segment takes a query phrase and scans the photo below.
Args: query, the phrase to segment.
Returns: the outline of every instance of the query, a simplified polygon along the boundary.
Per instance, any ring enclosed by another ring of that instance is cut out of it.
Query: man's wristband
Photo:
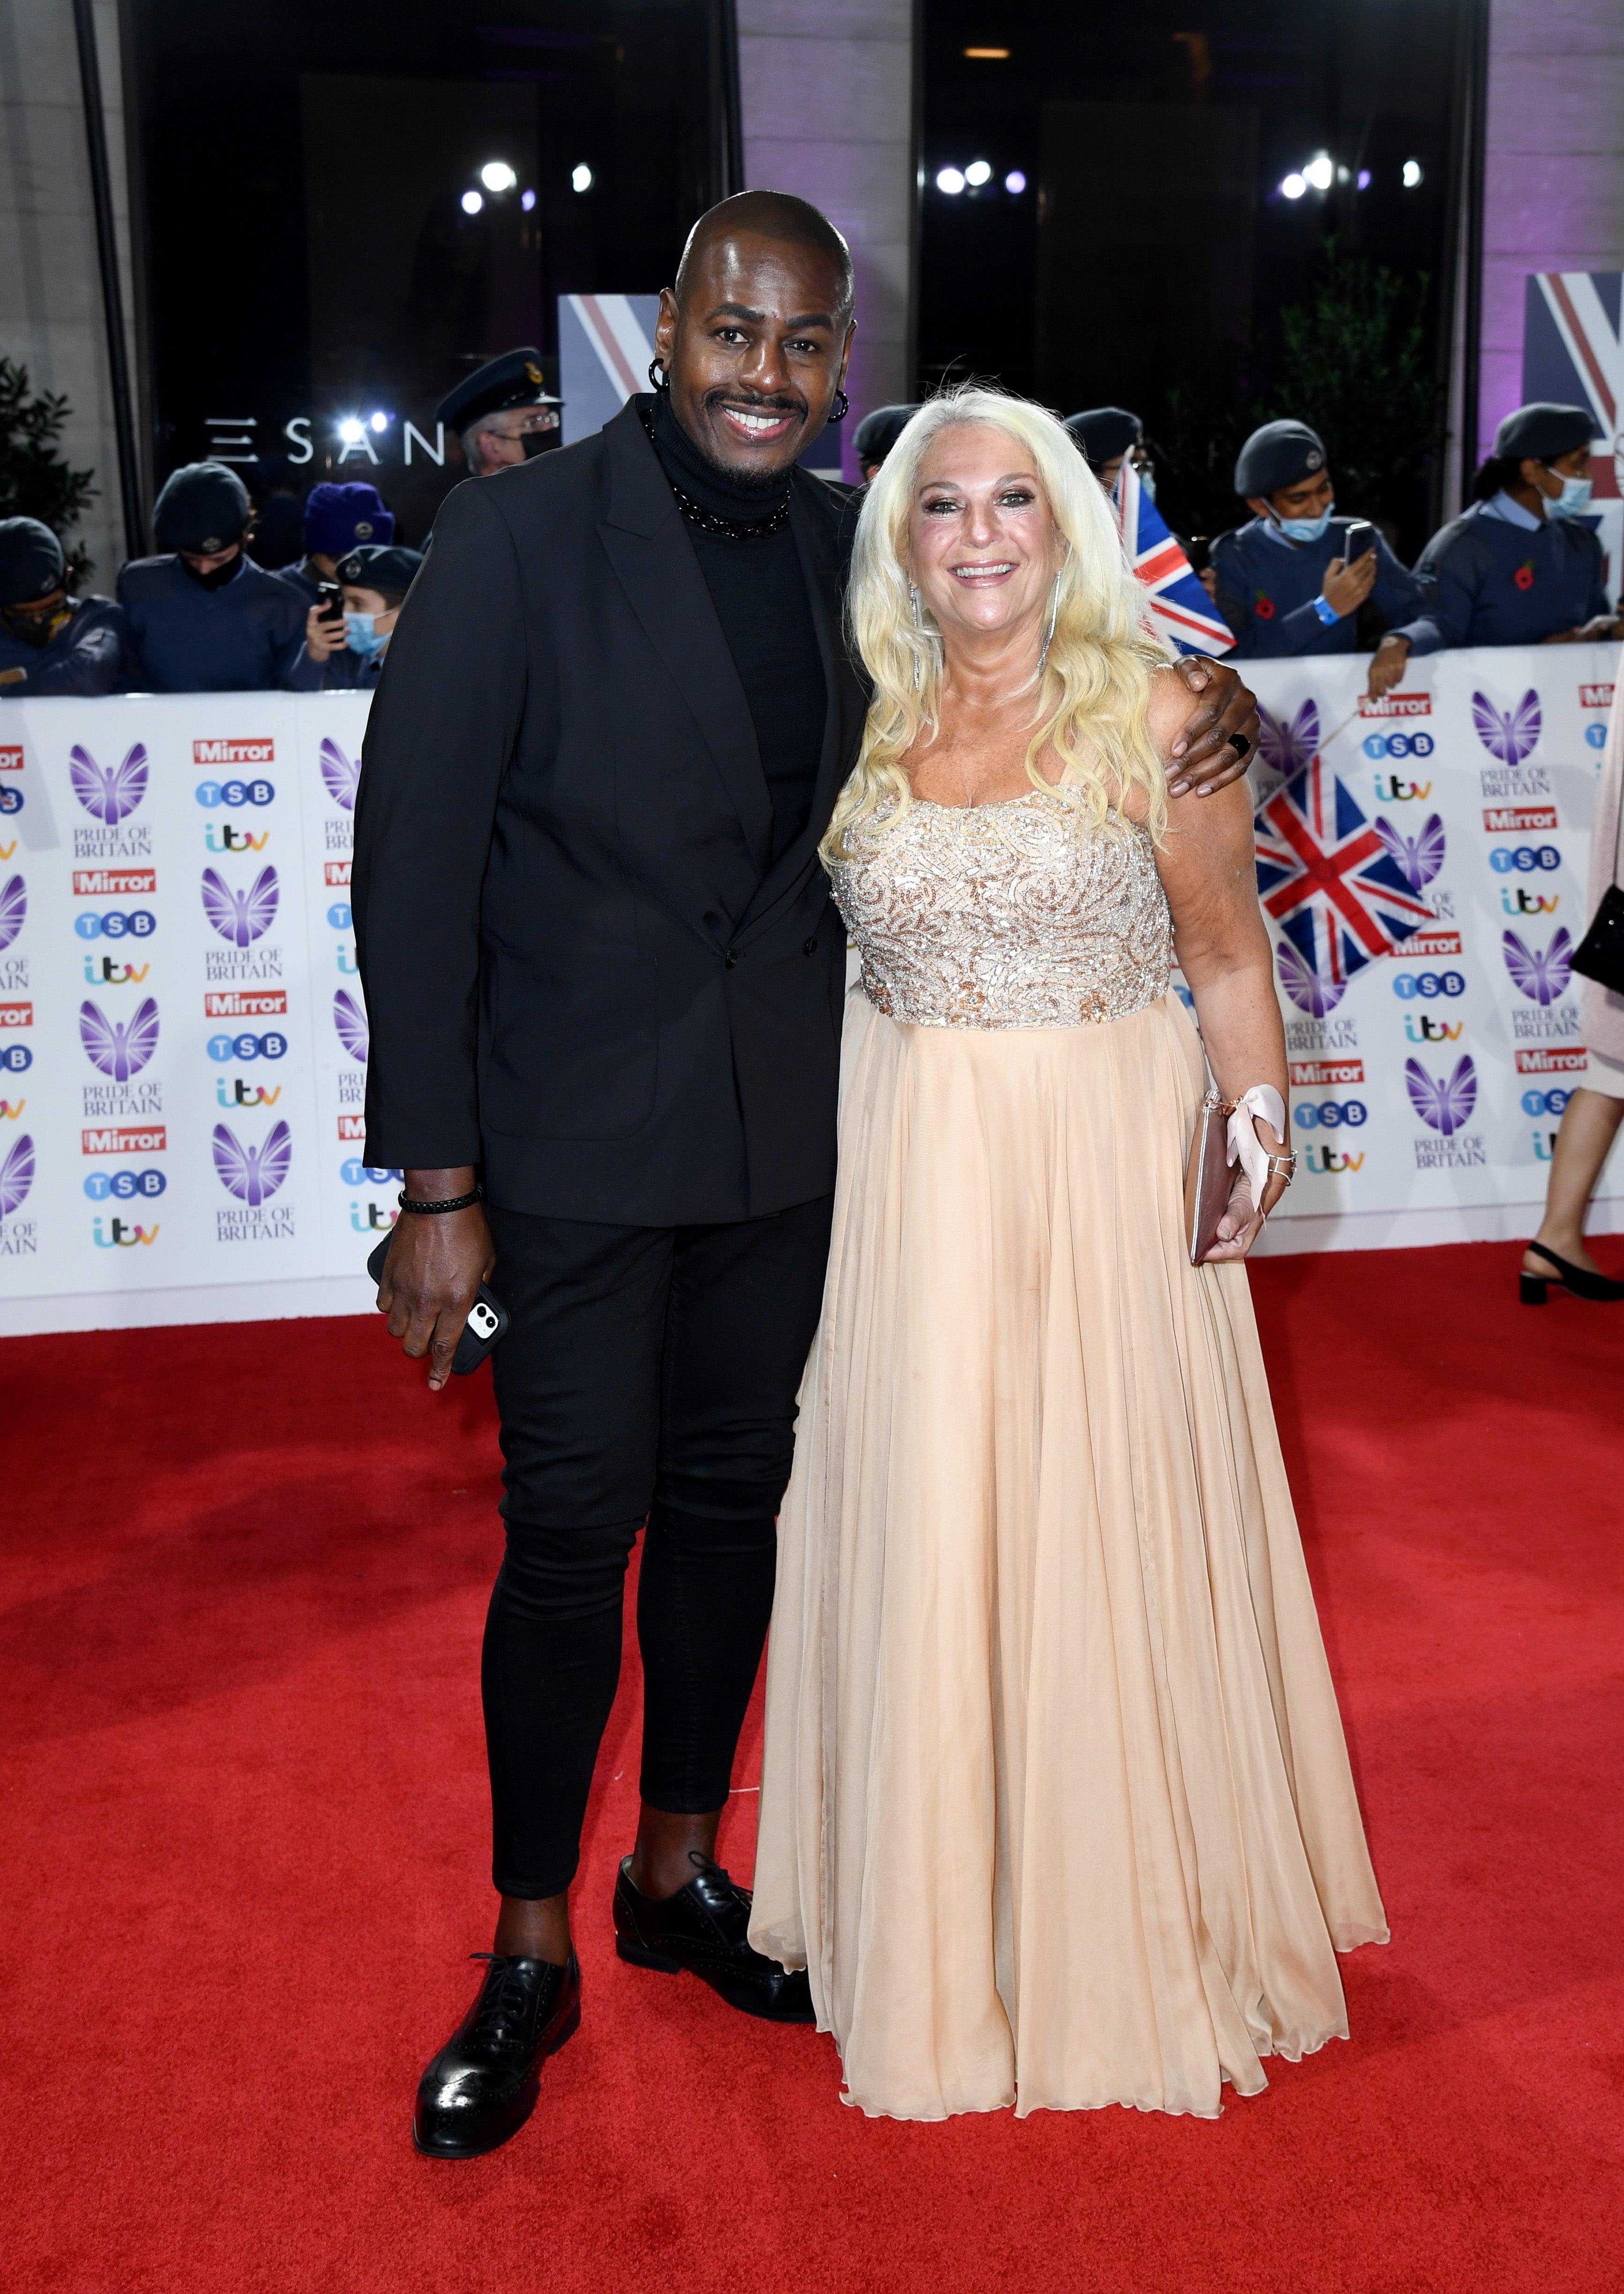
[[[1311,600],[1312,606],[1321,622],[1328,626],[1334,626],[1341,617],[1321,592]]]
[[[483,1199],[483,1186],[477,1184],[470,1192],[454,1198],[433,1200],[416,1200],[409,1199],[403,1188],[396,1197],[401,1211],[411,1215],[437,1215],[453,1212],[475,1206]]]

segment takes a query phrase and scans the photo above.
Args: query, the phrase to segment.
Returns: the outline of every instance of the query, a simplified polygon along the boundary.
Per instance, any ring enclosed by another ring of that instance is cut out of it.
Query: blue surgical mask
[[[365,659],[382,654],[389,642],[389,633],[379,635],[376,629],[377,615],[347,610],[344,615],[348,647]]]
[[[1335,508],[1334,500],[1323,513],[1313,518],[1280,518],[1271,510],[1270,517],[1279,533],[1295,543],[1311,543],[1321,538],[1328,529]]]
[[[1594,483],[1587,477],[1565,476],[1562,479],[1562,494],[1555,499],[1546,498],[1544,507],[1547,519],[1570,519],[1584,516],[1591,507]]]

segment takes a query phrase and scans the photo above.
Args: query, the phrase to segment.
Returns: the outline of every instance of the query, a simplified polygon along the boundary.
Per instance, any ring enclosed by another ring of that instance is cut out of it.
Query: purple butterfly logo
[[[287,1178],[291,1159],[291,1134],[287,1121],[278,1120],[261,1146],[244,1145],[226,1125],[217,1123],[212,1135],[212,1154],[217,1175],[230,1194],[256,1209],[278,1192]]]
[[[351,761],[330,737],[323,737],[320,745],[320,761],[323,780],[333,801],[346,811],[353,809],[360,771],[360,760]]]
[[[1482,744],[1506,767],[1515,767],[1531,752],[1539,736],[1542,721],[1538,693],[1530,688],[1513,712],[1501,713],[1480,691],[1472,695],[1472,710],[1474,727]]]
[[[364,1063],[368,1059],[369,1038],[369,1025],[365,1012],[347,990],[341,988],[335,992],[333,1005],[334,1024],[343,1046],[353,1059]]]
[[[1259,748],[1264,762],[1284,777],[1289,777],[1309,763],[1320,744],[1320,728],[1317,704],[1311,698],[1303,704],[1292,720],[1276,719],[1268,710],[1260,708]]]
[[[1346,992],[1347,980],[1327,978],[1315,971],[1290,941],[1282,940],[1277,950],[1280,980],[1291,1000],[1302,1010],[1319,1018],[1333,1010]]]
[[[30,1135],[23,1135],[15,1141],[0,1164],[0,1218],[12,1216],[23,1204],[30,1190],[36,1169],[34,1143]]]
[[[79,1029],[84,1051],[99,1071],[118,1083],[126,1083],[147,1065],[156,1050],[159,1033],[158,1007],[150,996],[139,1005],[128,1023],[110,1021],[92,1000],[82,1002],[79,1012]]]
[[[116,826],[137,809],[145,794],[148,779],[148,752],[139,742],[132,747],[117,768],[102,768],[86,749],[75,744],[70,752],[70,775],[74,793],[87,812],[108,826]]]
[[[1462,1128],[1470,1117],[1476,1101],[1477,1083],[1474,1061],[1469,1053],[1459,1059],[1452,1073],[1446,1078],[1435,1078],[1413,1057],[1407,1059],[1404,1068],[1408,1090],[1414,1109],[1429,1127],[1449,1137]]]
[[[20,874],[13,874],[0,891],[0,951],[9,948],[21,931],[27,915],[27,893],[25,882]]]
[[[1530,949],[1514,931],[1503,931],[1502,945],[1505,963],[1515,986],[1526,997],[1548,1006],[1563,994],[1570,981],[1573,945],[1567,929],[1559,927],[1546,950]]]
[[[1427,818],[1418,835],[1409,837],[1384,818],[1378,817],[1372,823],[1377,837],[1410,886],[1417,894],[1440,874],[1445,856],[1446,838],[1441,817],[1435,813]]]
[[[204,870],[201,882],[202,901],[209,923],[220,937],[244,949],[268,931],[277,914],[280,894],[275,866],[266,866],[248,891],[232,891],[212,866]]]

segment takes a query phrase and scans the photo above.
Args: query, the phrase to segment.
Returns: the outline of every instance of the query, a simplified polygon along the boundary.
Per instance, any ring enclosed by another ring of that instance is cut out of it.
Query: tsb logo
[[[165,1192],[167,1181],[162,1171],[152,1167],[139,1172],[126,1168],[115,1173],[93,1172],[84,1180],[84,1192],[89,1199],[99,1201],[112,1199],[126,1200],[139,1197],[156,1198]]]
[[[223,1033],[210,1037],[206,1048],[207,1059],[213,1063],[223,1064],[233,1059],[245,1062],[259,1058],[280,1060],[288,1051],[288,1038],[278,1031],[268,1031],[261,1037],[247,1032],[233,1037]]]
[[[222,782],[205,780],[199,784],[194,793],[197,802],[208,809],[223,806],[229,809],[240,809],[248,805],[262,807],[273,801],[275,794],[274,785],[264,777],[248,780],[231,779]]]
[[[1433,753],[1434,743],[1432,736],[1424,729],[1412,732],[1396,732],[1390,735],[1370,734],[1362,744],[1365,754],[1378,761],[1384,758],[1404,759],[1413,756],[1424,758]]]
[[[1513,873],[1531,874],[1537,870],[1549,872],[1562,867],[1562,856],[1559,849],[1547,843],[1537,847],[1527,845],[1514,847],[1497,846],[1488,854],[1491,868],[1503,875]]]
[[[74,928],[77,936],[88,940],[102,937],[116,940],[126,937],[146,938],[156,930],[156,919],[152,912],[138,909],[127,912],[115,910],[103,913],[86,912],[75,917]]]
[[[1560,1117],[1565,1109],[1570,1094],[1565,1089],[1557,1088],[1546,1092],[1531,1089],[1522,1094],[1521,1106],[1525,1114],[1532,1118],[1547,1115]]]
[[[384,1186],[391,1182],[403,1183],[403,1170],[396,1168],[366,1166],[357,1159],[346,1159],[340,1167],[341,1180],[346,1187],[358,1188],[363,1185]]]
[[[1303,1129],[1325,1128],[1328,1130],[1343,1127],[1356,1127],[1363,1126],[1368,1118],[1366,1104],[1355,1099],[1344,1103],[1329,1101],[1316,1103],[1299,1102],[1294,1105],[1291,1114]]]
[[[1402,1000],[1432,1000],[1441,997],[1458,997],[1465,992],[1466,983],[1460,972],[1451,969],[1441,972],[1425,972],[1416,974],[1401,972],[1394,976],[1393,986],[1394,994]]]
[[[0,1070],[19,1073],[27,1070],[32,1064],[32,1053],[27,1045],[19,1043],[0,1046]]]

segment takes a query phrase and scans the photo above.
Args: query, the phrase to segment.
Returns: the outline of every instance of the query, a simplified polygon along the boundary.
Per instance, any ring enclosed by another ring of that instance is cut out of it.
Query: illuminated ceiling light
[[[477,191],[469,190],[462,195],[460,204],[463,211],[471,216],[481,212],[484,202],[482,195]]]
[[[369,426],[374,433],[381,433],[386,430],[389,418],[386,411],[374,410],[369,419]]]
[[[532,210],[536,203],[536,194],[533,189],[526,189],[521,195],[521,207],[526,212]]]
[[[1341,183],[1344,183],[1351,180],[1351,170],[1344,166],[1338,166],[1336,171],[1336,181]]]
[[[1356,183],[1356,188],[1361,191],[1369,185],[1371,179],[1370,170],[1362,168],[1358,173]]]
[[[955,167],[947,167],[941,169],[935,178],[937,188],[947,195],[956,196],[965,190],[966,179],[964,174]]]
[[[969,163],[964,171],[964,181],[971,187],[978,188],[991,181],[993,171],[991,164],[980,159]]]
[[[1027,177],[1022,171],[1016,169],[1011,171],[1004,179],[1004,187],[1009,193],[1019,195],[1027,187]]]
[[[506,162],[493,161],[484,165],[480,171],[480,179],[487,190],[494,193],[500,193],[513,189],[517,180],[515,170]]]
[[[962,53],[969,60],[1002,61],[1010,59],[1011,51],[1006,47],[983,46],[967,46]]]
[[[591,168],[583,162],[573,167],[571,176],[572,188],[578,193],[584,193],[591,188],[594,179]]]
[[[348,418],[339,423],[337,434],[343,443],[349,445],[358,444],[361,442],[364,435],[362,426],[360,421],[353,418]]]
[[[1405,188],[1417,188],[1424,180],[1423,170],[1419,162],[1412,159],[1404,161],[1401,171],[1401,181]]]
[[[1317,191],[1323,191],[1329,189],[1334,180],[1335,173],[1333,164],[1328,154],[1322,152],[1315,156],[1302,171],[1305,183]]]
[[[1279,187],[1282,196],[1290,200],[1301,199],[1308,187],[1304,175],[1294,172],[1285,177]]]

